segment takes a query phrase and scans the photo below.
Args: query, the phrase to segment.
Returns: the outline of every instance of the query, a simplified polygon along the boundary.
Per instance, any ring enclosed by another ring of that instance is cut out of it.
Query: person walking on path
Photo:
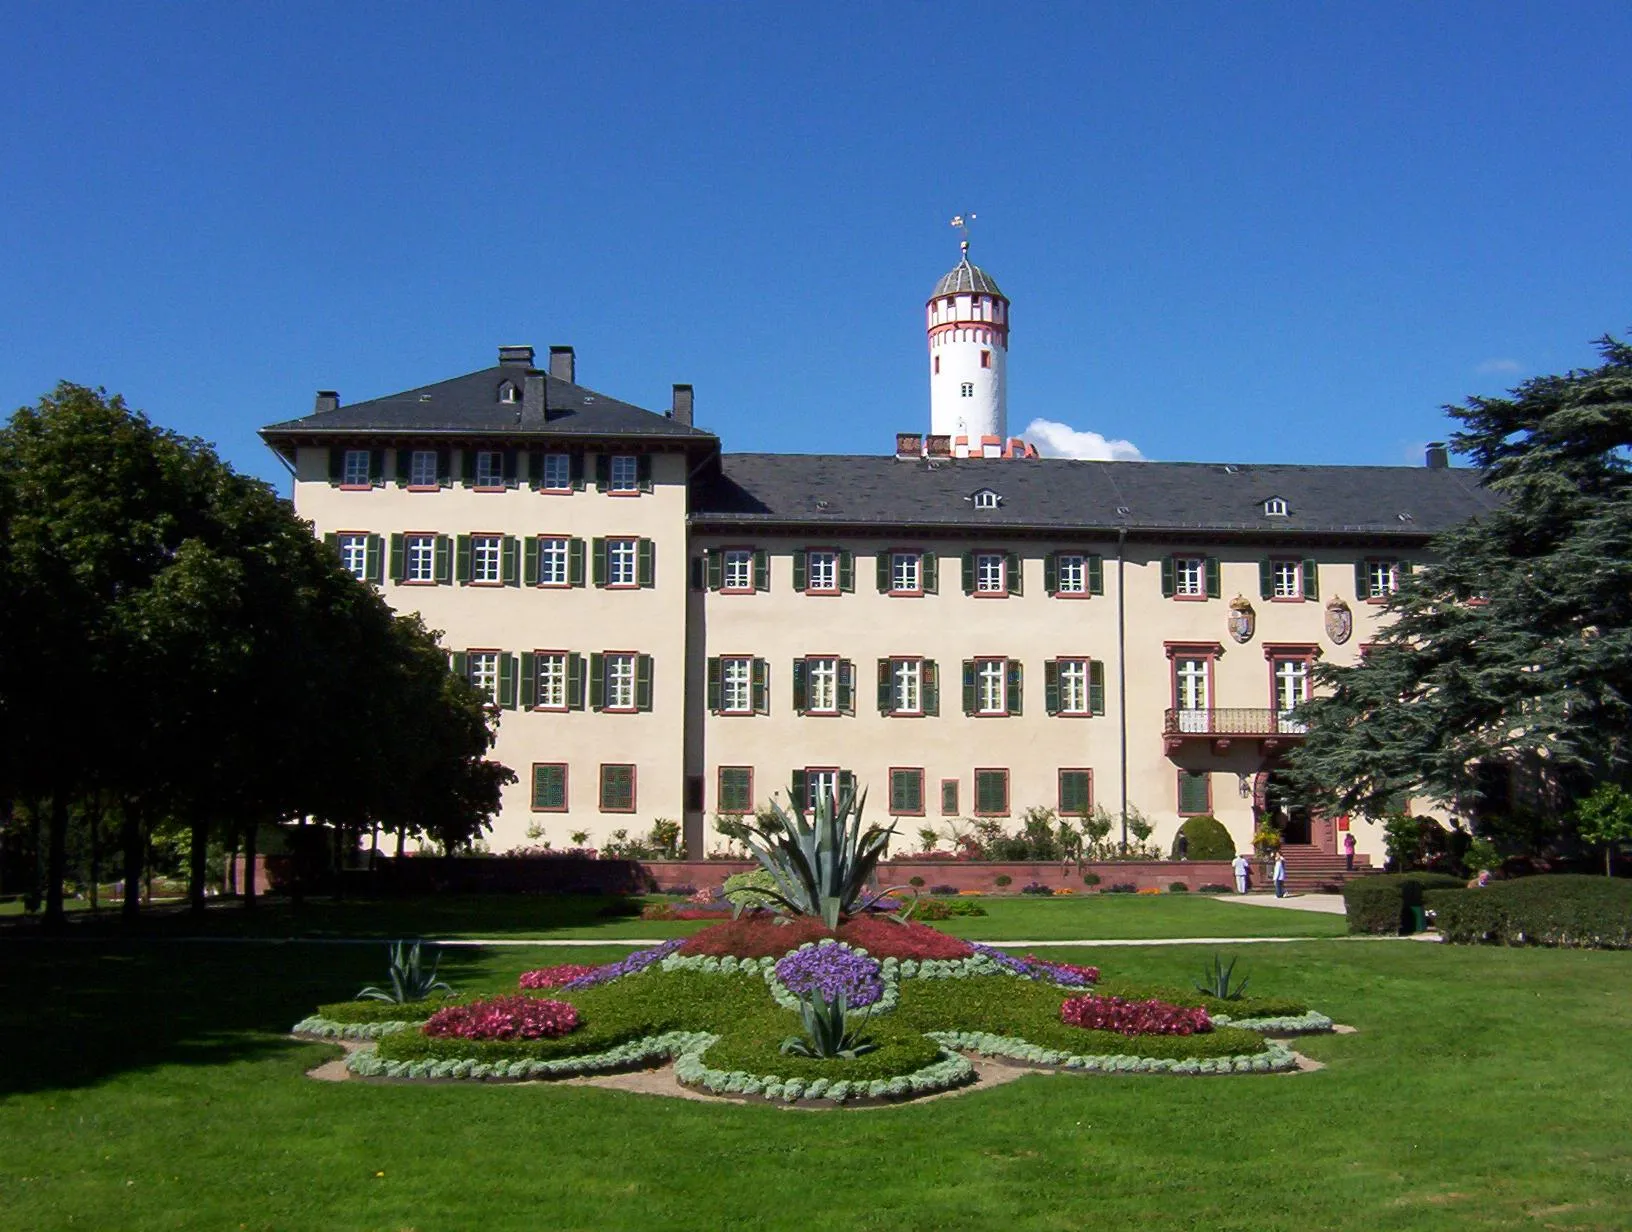
[[[1345,859],[1345,871],[1352,872],[1354,868],[1356,841],[1352,831],[1345,834],[1343,844]]]
[[[1277,851],[1273,868],[1273,879],[1276,898],[1285,898],[1286,868],[1283,855]]]
[[[1248,886],[1249,864],[1248,858],[1243,854],[1238,854],[1231,863],[1234,874],[1236,893],[1241,894],[1247,893]]]

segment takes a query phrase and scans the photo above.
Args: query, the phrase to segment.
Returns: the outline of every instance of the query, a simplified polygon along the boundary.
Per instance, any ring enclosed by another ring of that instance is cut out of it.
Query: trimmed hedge
[[[1612,949],[1632,949],[1632,881],[1595,876],[1549,875],[1492,883],[1482,888],[1436,890],[1427,896],[1427,905],[1435,911],[1438,928],[1447,942],[1463,944],[1482,943]]]
[[[1349,933],[1395,935],[1411,931],[1411,907],[1422,907],[1424,891],[1461,888],[1466,884],[1461,878],[1431,873],[1378,874],[1349,881],[1342,887]]]
[[[1186,859],[1192,861],[1208,860],[1231,861],[1237,853],[1237,849],[1225,826],[1212,816],[1196,816],[1188,818],[1180,827],[1171,847],[1172,858],[1178,858],[1178,834],[1187,838]]]

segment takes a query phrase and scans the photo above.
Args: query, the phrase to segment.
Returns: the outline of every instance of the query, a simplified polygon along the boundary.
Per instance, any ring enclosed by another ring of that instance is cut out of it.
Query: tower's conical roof
[[[981,268],[971,264],[966,255],[956,267],[941,278],[934,289],[933,296],[940,296],[962,292],[975,292],[1002,296],[1001,292],[994,280]]]

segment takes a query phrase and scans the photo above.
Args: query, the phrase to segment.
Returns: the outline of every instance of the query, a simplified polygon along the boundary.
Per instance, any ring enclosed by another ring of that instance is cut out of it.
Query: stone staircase
[[[1287,893],[1320,892],[1323,887],[1340,886],[1348,879],[1381,871],[1372,867],[1368,856],[1356,853],[1354,871],[1345,871],[1345,857],[1340,853],[1330,853],[1303,846],[1290,845],[1282,848],[1287,868]],[[1258,871],[1255,866],[1255,880]]]

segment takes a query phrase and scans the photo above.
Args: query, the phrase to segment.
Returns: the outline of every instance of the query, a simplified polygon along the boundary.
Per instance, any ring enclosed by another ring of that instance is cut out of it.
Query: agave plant
[[[838,1059],[851,1060],[877,1049],[877,1043],[862,1036],[861,1029],[872,1011],[870,1006],[857,1022],[850,1014],[846,994],[840,993],[835,1000],[829,1001],[813,994],[801,997],[800,1012],[804,1030],[804,1036],[790,1036],[781,1043],[780,1050],[783,1054],[822,1059]]]
[[[396,1003],[423,1001],[437,991],[451,996],[454,991],[447,983],[438,979],[435,960],[428,973],[422,969],[421,942],[416,940],[410,949],[404,940],[388,944],[390,989],[369,986],[357,994],[357,999],[372,999]]]
[[[862,825],[865,794],[847,790],[838,800],[822,792],[810,819],[795,805],[788,811],[773,801],[768,813],[747,826],[743,839],[752,855],[776,883],[759,893],[793,915],[820,916],[830,929],[836,929],[840,919],[865,908],[870,902],[883,896],[883,890],[868,897],[866,887],[896,830]]]
[[[1232,988],[1231,979],[1236,960],[1232,959],[1226,967],[1220,955],[1215,954],[1211,964],[1203,970],[1202,981],[1195,984],[1196,990],[1207,996],[1220,1000],[1232,1001],[1241,999],[1250,979],[1244,975],[1239,983]]]

